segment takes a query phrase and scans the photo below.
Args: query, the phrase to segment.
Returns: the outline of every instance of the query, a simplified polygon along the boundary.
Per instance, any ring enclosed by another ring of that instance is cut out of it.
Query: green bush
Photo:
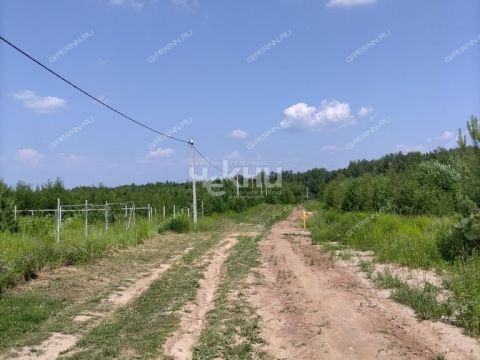
[[[52,216],[37,217],[29,216],[24,217],[20,218],[19,227],[21,232],[28,235],[33,236],[40,238],[45,238],[52,239],[55,237],[56,227],[56,219]]]
[[[438,240],[438,244],[440,252],[445,259],[449,261],[453,261],[458,257],[465,259],[475,251],[480,250],[480,212],[477,211],[458,221],[454,226],[444,233],[439,233]]]
[[[18,231],[18,224],[15,219],[14,212],[14,200],[12,192],[3,182],[0,178],[0,232],[8,232],[12,233]]]
[[[179,233],[185,233],[190,231],[192,227],[192,224],[189,218],[185,216],[178,216],[174,218],[173,217],[169,218],[160,225],[157,232],[161,233],[165,231],[171,231]]]

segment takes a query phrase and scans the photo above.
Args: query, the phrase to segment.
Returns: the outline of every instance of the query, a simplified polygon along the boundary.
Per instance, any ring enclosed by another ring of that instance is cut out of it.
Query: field
[[[75,257],[68,263],[60,256],[40,256],[39,251],[49,245],[56,249],[48,254],[62,254],[63,244],[47,238],[29,247],[28,234],[16,235],[21,241],[8,252],[9,259],[19,259],[28,251],[39,259],[34,276],[27,281],[17,273],[15,286],[6,288],[0,300],[0,358],[41,359],[235,359],[314,358],[320,353],[329,358],[371,358],[379,354],[379,358],[475,358],[480,355],[480,347],[474,339],[461,334],[461,329],[439,321],[452,312],[436,299],[439,289],[429,285],[419,288],[405,282],[393,272],[378,272],[374,269],[384,263],[409,265],[422,271],[433,266],[451,276],[477,276],[472,263],[465,269],[442,262],[431,249],[434,236],[424,244],[425,252],[411,259],[399,252],[397,258],[385,250],[389,257],[364,260],[355,267],[348,266],[357,249],[386,249],[379,233],[370,244],[363,238],[337,236],[335,246],[328,240],[335,233],[332,228],[327,236],[325,218],[333,227],[335,214],[326,215],[318,205],[308,205],[317,212],[308,219],[311,233],[302,228],[302,209],[288,206],[262,204],[241,212],[203,218],[196,229],[182,219],[156,224],[146,219],[137,223],[137,232],[126,232],[120,225],[107,237],[104,229],[92,230],[94,244],[88,245],[80,238],[65,232],[65,239],[79,252],[87,255]],[[419,239],[435,228],[422,218],[410,225]],[[459,306],[455,311],[457,324],[475,329],[475,323],[462,322]],[[391,219],[384,219],[391,234],[395,234]],[[391,300],[381,295],[385,287],[391,290]],[[416,311],[416,315],[393,301],[408,305]],[[449,219],[429,219],[447,225]],[[344,231],[349,229],[343,221],[338,221]],[[473,282],[469,281],[455,284],[460,287]],[[455,300],[460,304],[463,299],[455,294]],[[410,242],[404,239],[398,248]],[[465,319],[476,319],[463,313]],[[450,292],[458,294],[452,285]]]
[[[392,296],[395,300],[413,307],[421,318],[441,320],[462,326],[472,335],[480,335],[480,314],[479,310],[480,298],[480,256],[475,252],[466,259],[457,258],[454,262],[446,260],[442,255],[442,236],[459,223],[456,217],[406,216],[382,213],[341,213],[337,211],[325,209],[318,205],[311,206],[318,211],[310,223],[314,243],[320,244],[332,254],[345,258],[355,255],[348,249],[354,249],[362,252],[371,251],[374,256],[370,259],[361,261],[360,265],[363,271],[372,277],[374,263],[391,264],[408,269],[425,269],[424,273],[431,272],[442,279],[435,285],[423,280],[420,286],[412,286],[402,281],[394,274],[390,273],[388,267],[380,266],[382,271],[376,274],[376,282],[380,287],[394,289]],[[445,291],[448,295],[440,301],[436,300],[440,291]]]

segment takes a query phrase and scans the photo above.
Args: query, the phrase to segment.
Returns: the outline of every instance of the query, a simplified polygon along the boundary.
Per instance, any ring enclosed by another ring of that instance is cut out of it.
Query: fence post
[[[61,216],[61,207],[60,200],[58,197],[57,202],[57,220],[56,237],[56,241],[59,242],[60,240],[60,234]]]
[[[176,216],[176,207],[177,206],[173,205],[173,216],[174,220]]]
[[[17,205],[15,205],[14,208],[14,220],[16,223],[17,219]]]
[[[136,223],[136,216],[135,209],[135,205],[133,202],[133,224],[135,227]]]
[[[147,206],[148,216],[148,220],[151,221],[151,208],[149,203]]]
[[[128,205],[125,205],[125,228],[128,229]]]
[[[190,218],[190,212],[188,207],[187,210],[187,217]]]
[[[163,219],[167,218],[166,217],[166,207],[164,204],[163,209]]]
[[[105,230],[108,230],[108,203],[106,200],[105,205]]]
[[[201,204],[202,218],[204,217],[204,204],[203,200]]]
[[[85,239],[87,239],[88,231],[88,200],[85,200]]]

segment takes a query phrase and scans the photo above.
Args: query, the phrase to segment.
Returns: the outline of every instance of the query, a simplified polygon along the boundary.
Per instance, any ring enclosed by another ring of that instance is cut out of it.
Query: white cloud
[[[39,166],[42,161],[42,160],[46,157],[37,151],[38,150],[32,149],[19,149],[16,153],[15,157],[19,161],[31,167],[35,168]]]
[[[241,129],[235,129],[230,134],[229,133],[230,137],[237,139],[244,139],[248,137],[248,133],[245,131]]]
[[[146,157],[149,159],[158,158],[162,158],[169,157],[173,155],[175,151],[171,148],[163,148],[159,147],[159,148],[149,151]]]
[[[308,128],[323,128],[330,125],[348,125],[354,123],[354,119],[352,115],[351,109],[349,104],[340,102],[335,100],[331,101],[323,100],[319,108],[307,105],[306,103],[301,102],[291,106],[284,110],[285,119],[281,122],[281,126],[285,128],[290,127],[303,129]]]
[[[396,151],[399,152],[405,153],[414,152],[425,152],[425,147],[421,145],[397,145],[396,147]]]
[[[365,5],[369,5],[373,4],[377,2],[377,0],[330,0],[327,4],[328,7],[349,7]]]
[[[181,7],[188,11],[195,12],[199,7],[199,5],[198,0],[172,0],[173,4]]]
[[[65,107],[66,101],[60,98],[52,96],[48,96],[44,97],[36,95],[35,91],[27,90],[23,90],[15,93],[13,98],[23,102],[24,106],[28,108],[33,110],[38,113],[50,113],[54,112],[59,109]]]
[[[137,11],[139,11],[143,10],[144,4],[143,0],[108,0],[109,4],[119,6],[128,6],[132,8]]]
[[[374,111],[372,107],[361,107],[358,112],[358,115],[361,117],[365,117],[369,115]]]
[[[320,150],[323,151],[335,151],[339,150],[339,147],[335,145],[324,145],[326,146],[322,146]]]

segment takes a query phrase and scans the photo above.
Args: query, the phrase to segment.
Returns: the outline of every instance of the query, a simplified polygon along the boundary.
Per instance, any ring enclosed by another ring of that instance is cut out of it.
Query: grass
[[[405,216],[381,213],[370,214],[366,213],[341,213],[336,211],[320,209],[314,217],[310,219],[309,226],[311,230],[313,241],[319,243],[335,241],[339,243],[362,251],[373,250],[378,260],[382,262],[392,262],[407,266],[418,268],[429,268],[435,266],[443,266],[445,262],[438,251],[437,240],[437,233],[453,224],[453,220],[449,218],[443,218],[423,216]]]
[[[61,241],[56,243],[53,224],[54,218],[37,218],[40,225],[32,226],[33,219],[28,219],[28,225],[23,232],[13,234],[5,233],[0,233],[0,294],[7,288],[21,281],[36,277],[38,271],[47,266],[50,267],[86,263],[102,256],[109,251],[138,244],[154,234],[152,225],[143,219],[138,219],[135,227],[126,230],[123,224],[115,223],[110,225],[107,232],[102,224],[90,224],[87,240],[84,236],[82,219],[72,218],[64,223],[61,234]]]
[[[448,278],[446,284],[447,288],[452,291],[453,295],[451,300],[452,306],[455,310],[455,321],[466,329],[469,334],[476,336],[480,336],[480,256],[477,252],[464,262],[457,261],[454,272]]]
[[[451,307],[446,303],[441,303],[437,300],[438,288],[428,283],[420,287],[414,287],[402,281],[397,277],[387,271],[379,274],[378,273],[374,283],[379,287],[386,289],[392,289],[391,298],[395,301],[408,306],[413,309],[420,320],[431,320],[436,321],[441,319],[444,317],[451,315]]]
[[[64,265],[82,264],[90,262],[116,250],[139,244],[158,233],[169,231],[180,233],[191,232],[207,232],[224,230],[237,218],[258,216],[259,212],[266,211],[267,207],[271,210],[272,206],[255,206],[244,213],[229,214],[228,218],[221,215],[215,215],[199,218],[195,227],[186,216],[178,215],[176,219],[170,217],[165,220],[155,219],[151,222],[144,218],[137,218],[135,225],[126,230],[123,222],[111,222],[107,232],[102,222],[93,223],[89,224],[88,237],[84,238],[84,220],[80,217],[67,218],[62,225],[60,242],[55,241],[55,219],[51,217],[24,217],[19,219],[21,231],[13,234],[7,233],[0,233],[0,295],[8,288],[20,282],[36,277],[38,272],[45,267],[56,267]]]
[[[194,299],[203,271],[204,265],[200,265],[197,260],[201,257],[219,241],[220,237],[218,235],[196,243],[195,248],[185,255],[180,263],[174,266],[153,283],[148,290],[139,297],[130,307],[119,310],[113,318],[104,321],[84,336],[78,344],[75,353],[68,359],[116,359],[139,358],[151,358],[157,356],[163,344],[171,333],[175,330],[181,318],[177,312],[188,302]]]
[[[374,266],[373,262],[365,260],[361,260],[359,263],[359,266],[361,270],[362,271],[366,274],[369,279],[371,278],[374,270]]]
[[[256,313],[254,307],[247,302],[244,292],[246,287],[245,282],[246,277],[251,273],[253,268],[259,265],[257,249],[259,237],[240,237],[238,242],[234,247],[226,263],[215,301],[215,308],[207,314],[207,324],[193,352],[193,359],[253,359],[263,358],[265,354],[254,351],[259,344],[263,344],[260,334],[259,317]]]
[[[374,281],[377,287],[384,289],[393,289],[400,288],[403,284],[403,282],[397,277],[393,275],[387,270],[386,272],[380,273],[375,277]]]
[[[436,320],[445,318],[464,328],[469,335],[480,336],[480,254],[476,253],[466,259],[457,259],[453,264],[443,259],[439,250],[441,235],[450,229],[456,222],[455,218],[424,216],[406,216],[382,213],[341,213],[337,211],[326,209],[319,203],[309,205],[317,210],[316,215],[310,219],[309,224],[313,241],[332,251],[340,248],[351,247],[362,251],[374,250],[376,261],[387,263],[393,263],[414,268],[433,268],[445,270],[446,276],[445,288],[453,294],[448,300],[449,305],[441,304],[436,301],[437,289],[428,284],[420,288],[411,287],[388,273],[380,274],[374,279],[378,287],[395,289],[391,297],[397,301],[412,307],[420,318]],[[363,272],[370,273],[369,265],[360,263]],[[334,247],[329,244],[333,241],[338,243]]]
[[[12,339],[17,339],[25,334],[36,330],[41,323],[54,315],[64,307],[65,302],[54,296],[42,296],[31,294],[24,294],[24,296],[18,297],[8,297],[0,298],[0,349],[4,348],[12,344]]]
[[[102,312],[101,301],[110,295],[120,285],[151,268],[152,264],[167,263],[173,257],[181,253],[195,241],[202,241],[206,235],[200,234],[177,235],[170,234],[147,241],[141,246],[128,248],[90,264],[82,264],[65,270],[45,273],[41,277],[41,281],[33,282],[27,286],[22,286],[7,290],[0,300],[0,353],[4,350],[13,346],[22,346],[39,343],[46,338],[53,332],[75,333],[82,330],[81,325],[73,321],[74,316],[83,312]],[[42,317],[31,317],[32,312],[37,315]]]

